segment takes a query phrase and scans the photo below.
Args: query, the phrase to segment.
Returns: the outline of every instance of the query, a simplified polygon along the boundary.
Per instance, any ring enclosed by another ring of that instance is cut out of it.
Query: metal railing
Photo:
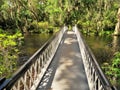
[[[64,26],[59,32],[44,44],[30,59],[15,73],[17,74],[14,74],[11,78],[7,80],[3,79],[2,80],[0,84],[0,90],[36,90],[37,87],[43,76],[45,72],[52,60],[52,59],[54,56],[59,45],[64,34],[67,29],[68,28]]]
[[[117,90],[116,88],[111,85],[111,84],[105,76],[100,67],[98,63],[97,62],[96,58],[95,57],[88,46],[87,45],[83,39],[80,32],[79,31],[76,25],[73,27],[74,32],[75,31],[77,38],[79,46],[83,61],[86,74],[87,77],[90,90]]]

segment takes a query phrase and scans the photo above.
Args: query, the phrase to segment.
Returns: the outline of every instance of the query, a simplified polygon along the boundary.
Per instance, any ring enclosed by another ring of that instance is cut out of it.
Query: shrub
[[[10,35],[3,33],[1,34],[0,35],[0,77],[5,76],[9,77],[12,73],[13,72],[16,70],[17,60],[16,62],[19,52],[19,51],[17,47],[20,45],[21,41],[23,38],[21,33],[17,33],[13,35]]]
[[[108,76],[109,79],[110,79],[110,81],[112,81],[113,83],[120,83],[120,52],[116,52],[113,58],[111,63],[104,63],[102,67],[105,70],[106,75]],[[116,82],[119,81],[119,82]],[[114,81],[114,82],[113,81]]]

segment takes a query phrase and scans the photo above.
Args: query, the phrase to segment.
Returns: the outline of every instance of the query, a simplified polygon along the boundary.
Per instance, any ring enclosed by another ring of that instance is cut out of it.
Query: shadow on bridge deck
[[[76,36],[73,31],[67,31],[64,36],[58,49],[54,58],[53,57],[53,61],[49,67],[43,79],[38,88],[38,90],[89,90],[89,88],[88,84],[87,79],[84,68],[81,55],[79,49],[77,40]]]

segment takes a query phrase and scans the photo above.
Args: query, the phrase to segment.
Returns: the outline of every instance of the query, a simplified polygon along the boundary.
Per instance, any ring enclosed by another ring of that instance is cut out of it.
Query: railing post
[[[47,69],[52,60],[52,57],[53,59],[55,53],[56,53],[58,47],[64,34],[67,29],[67,28],[68,27],[64,26],[61,31],[60,31],[49,40],[35,53],[34,54],[32,57],[30,57],[28,61],[22,66],[21,67],[9,80],[7,80],[4,78],[0,80],[0,90],[36,90],[37,87],[45,73],[45,72]]]
[[[9,79],[3,78],[1,78],[0,81],[0,90],[3,90],[8,83],[9,81]]]
[[[79,33],[78,29],[76,24],[73,28],[77,37],[78,42],[80,51],[81,53],[82,58],[86,74],[88,81],[88,85],[89,83],[90,90],[117,90],[116,88],[111,85],[111,84],[105,76],[100,67],[99,64],[98,64],[96,59],[89,47],[88,47],[82,37],[80,31]]]

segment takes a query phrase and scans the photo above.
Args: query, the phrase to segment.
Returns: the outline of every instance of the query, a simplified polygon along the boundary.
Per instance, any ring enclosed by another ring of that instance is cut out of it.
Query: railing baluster
[[[80,32],[79,32],[77,27],[75,27],[77,26],[73,27],[73,31],[75,31],[77,38],[79,46],[81,53],[81,57],[82,55],[83,62],[85,69],[86,74],[88,81],[88,85],[89,83],[90,90],[118,90],[115,88],[111,88],[113,87],[106,77],[105,76],[95,58],[89,47],[88,47],[82,37]],[[106,88],[107,85],[109,89]]]
[[[2,88],[5,90],[34,90],[38,87],[37,86],[42,78],[47,68],[52,60],[53,57],[60,43],[65,31],[67,30],[67,27],[64,26],[61,31],[54,36],[53,37],[53,38],[44,44],[30,59],[22,66],[18,72],[14,75],[13,76],[10,80],[11,81],[7,82],[6,86]]]

